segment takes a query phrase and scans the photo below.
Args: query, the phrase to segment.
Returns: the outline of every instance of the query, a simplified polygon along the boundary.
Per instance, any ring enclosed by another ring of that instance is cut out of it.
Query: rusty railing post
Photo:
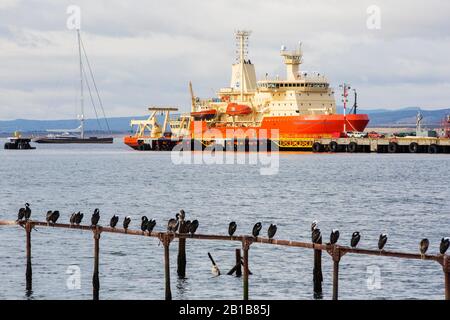
[[[313,283],[314,299],[322,299],[322,284],[323,280],[322,269],[322,250],[315,249],[314,252],[314,257],[313,278]],[[322,244],[322,238],[320,238],[317,242],[317,244]]]
[[[449,256],[445,255],[443,261],[444,280],[445,282],[445,300],[450,300],[450,260]]]
[[[27,221],[25,225],[26,237],[26,288],[27,294],[30,294],[32,290],[32,272],[31,251],[31,233],[33,226],[31,222]]]
[[[239,248],[240,249],[236,249],[236,277],[240,277],[242,276],[241,263],[242,263],[241,258],[241,249]]]
[[[332,250],[333,268],[333,292],[332,299],[334,300],[338,300],[338,291],[339,271],[339,264],[341,256],[340,249],[337,245],[334,245]]]
[[[92,283],[93,285],[93,300],[99,300],[100,281],[99,280],[99,243],[101,232],[97,226],[93,231],[94,235],[94,267]]]
[[[186,275],[186,238],[180,238],[178,239],[179,243],[178,249],[177,266],[177,272],[178,276],[180,279],[184,279]],[[183,219],[180,223],[180,227],[179,228],[180,232],[187,233],[185,229],[185,223]]]
[[[165,276],[165,300],[172,300],[172,296],[170,282],[170,262],[169,247],[171,239],[170,240],[170,235],[167,233],[163,235],[163,239],[164,253]]]
[[[243,241],[242,245],[243,247],[244,258],[243,287],[243,300],[249,300],[249,258],[248,253],[252,240],[246,237]]]

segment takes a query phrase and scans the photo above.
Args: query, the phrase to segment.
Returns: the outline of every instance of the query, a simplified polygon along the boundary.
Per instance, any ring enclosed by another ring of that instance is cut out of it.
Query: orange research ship
[[[301,43],[296,50],[288,51],[285,46],[281,46],[281,52],[286,68],[286,78],[270,77],[267,73],[264,79],[257,81],[255,67],[247,56],[249,31],[236,31],[237,53],[236,63],[232,65],[232,70],[230,86],[219,90],[216,98],[208,99],[202,99],[195,97],[190,84],[191,99],[191,112],[176,120],[164,120],[169,123],[172,134],[181,138],[186,138],[206,140],[216,138],[219,132],[223,138],[257,138],[263,136],[269,139],[291,139],[333,137],[338,137],[349,131],[364,131],[369,121],[367,114],[345,113],[349,86],[344,85],[344,114],[337,114],[334,92],[325,76],[319,73],[301,71],[299,66],[303,63]],[[143,131],[138,129],[135,135],[124,138],[124,142],[135,149],[139,149],[139,145],[147,138],[154,138],[166,136],[161,128],[157,128],[154,132],[146,136]]]

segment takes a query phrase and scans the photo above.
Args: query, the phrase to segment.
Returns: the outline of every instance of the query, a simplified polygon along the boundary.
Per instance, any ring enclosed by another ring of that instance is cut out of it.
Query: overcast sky
[[[303,70],[316,71],[326,74],[334,88],[344,80],[359,90],[359,104],[361,108],[393,108],[419,106],[425,109],[450,107],[450,1],[430,0],[426,1],[302,0],[255,1],[219,0],[136,1],[126,0],[65,1],[61,0],[0,0],[0,120],[21,118],[38,119],[59,119],[74,118],[78,112],[78,57],[75,31],[66,28],[68,5],[78,5],[81,9],[81,28],[84,41],[108,116],[144,115],[148,105],[172,105],[187,111],[189,107],[188,81],[192,80],[196,95],[203,97],[213,96],[218,88],[229,85],[231,66],[235,58],[234,30],[247,29],[254,31],[250,38],[249,57],[256,67],[258,79],[267,73],[284,77],[285,73],[279,52],[281,44],[293,49],[299,41],[303,41],[304,59]],[[373,4],[380,8],[380,29],[368,29],[366,20],[373,21],[366,9]],[[93,116],[92,108],[87,102],[87,117]],[[336,99],[340,105],[340,96],[336,93]]]

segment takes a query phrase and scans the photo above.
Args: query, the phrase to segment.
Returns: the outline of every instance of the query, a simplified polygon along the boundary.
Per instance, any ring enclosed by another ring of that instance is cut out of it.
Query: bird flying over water
[[[119,216],[115,215],[114,214],[110,221],[110,226],[111,228],[115,228],[119,220]]]
[[[441,254],[445,254],[448,249],[450,245],[450,238],[448,237],[446,237],[441,239],[440,248],[440,252]]]
[[[339,230],[335,229],[333,229],[330,235],[330,244],[332,245],[336,244],[339,238],[340,234]]]
[[[261,222],[257,222],[254,226],[252,232],[253,237],[257,238],[262,228],[262,226]]]
[[[237,226],[236,222],[233,221],[229,223],[229,225],[228,232],[229,236],[233,236],[237,228]]]
[[[128,216],[124,218],[123,224],[123,228],[126,230],[127,230],[131,221],[131,217],[129,216]]]
[[[277,226],[273,224],[270,224],[269,228],[268,229],[268,238],[271,239],[274,237],[277,231]]]
[[[97,226],[98,223],[100,219],[100,213],[98,208],[97,207],[94,211],[94,212],[91,218],[91,227]]]
[[[352,234],[351,243],[351,247],[354,248],[358,245],[359,242],[361,237],[360,232],[357,232],[357,231]]]
[[[378,245],[379,250],[383,250],[384,246],[386,245],[387,241],[388,238],[386,234],[380,234],[379,238]]]
[[[419,249],[423,260],[423,258],[424,258],[429,246],[429,240],[426,238],[425,238],[420,241]]]

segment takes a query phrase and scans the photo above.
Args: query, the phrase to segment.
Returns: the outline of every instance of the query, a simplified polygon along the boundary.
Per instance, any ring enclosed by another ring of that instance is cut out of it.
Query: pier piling
[[[333,269],[333,290],[332,299],[334,300],[338,300],[338,292],[339,272],[339,264],[341,256],[340,251],[338,246],[334,245],[333,249],[332,249]]]
[[[322,299],[322,284],[323,280],[322,269],[322,251],[319,249],[314,249],[314,257],[313,278],[313,283],[314,299]],[[322,244],[322,240],[321,237],[317,243],[318,244]]]
[[[94,267],[92,283],[93,285],[93,300],[99,300],[100,281],[99,280],[99,244],[100,236],[101,232],[98,227],[95,228],[93,232],[94,232]]]
[[[248,252],[252,241],[246,238],[243,241],[243,256],[244,254],[243,261],[244,268],[243,279],[243,300],[249,300],[249,261]]]
[[[450,261],[449,256],[445,256],[443,262],[444,279],[445,283],[445,300],[450,300]]]
[[[165,300],[172,300],[172,296],[170,282],[170,254],[169,249],[171,238],[170,240],[170,235],[167,233],[162,235],[162,240],[164,248],[164,255],[165,275]]]
[[[32,272],[31,251],[31,233],[33,225],[30,221],[27,221],[25,225],[26,237],[26,290],[28,295],[32,290]]]
[[[178,277],[183,280],[186,276],[186,239],[184,238],[180,238],[179,241],[178,251],[177,264],[177,271]],[[180,222],[180,231],[185,231],[185,224],[184,220]]]

